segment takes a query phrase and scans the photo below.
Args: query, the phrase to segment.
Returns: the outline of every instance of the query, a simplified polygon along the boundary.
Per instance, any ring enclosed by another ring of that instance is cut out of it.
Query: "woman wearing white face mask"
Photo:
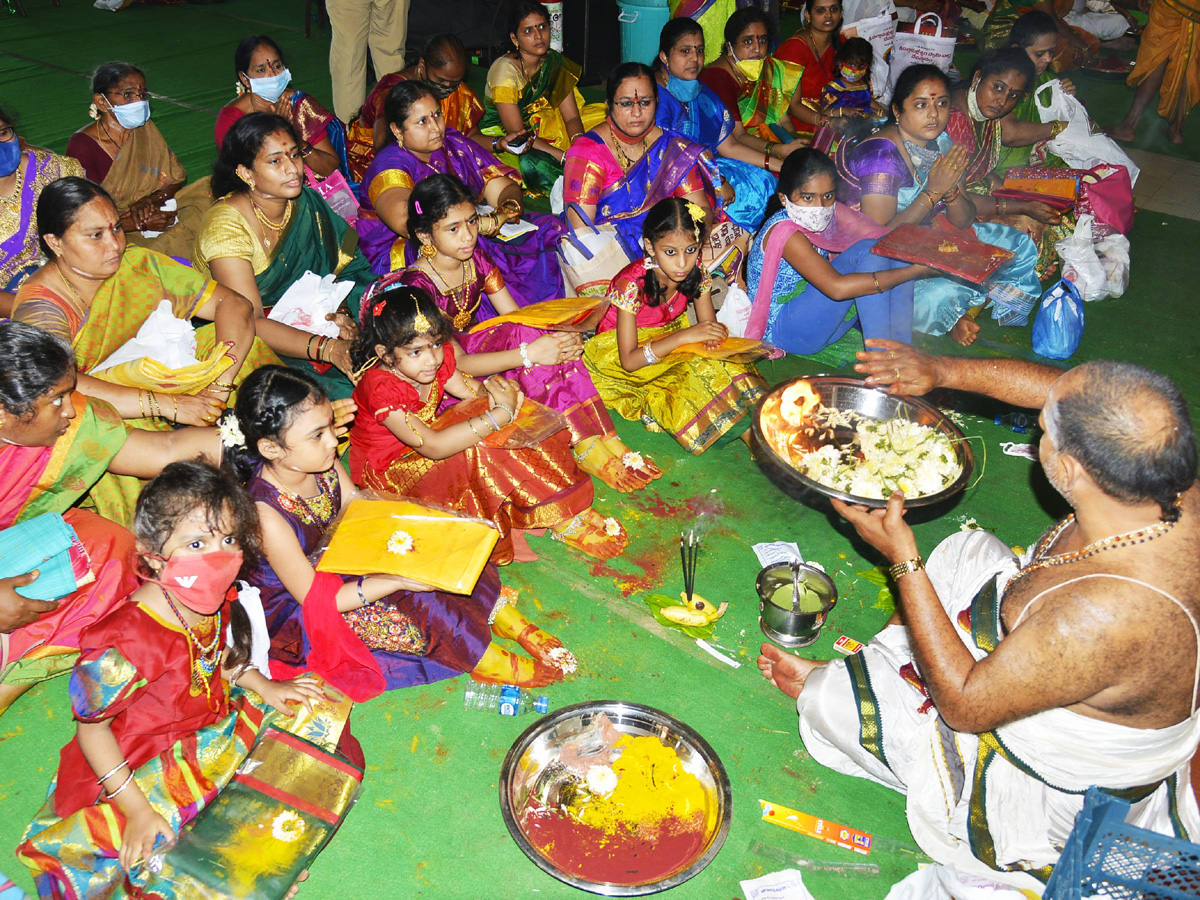
[[[218,148],[222,145],[225,135],[233,123],[250,112],[264,112],[277,114],[288,120],[302,139],[301,154],[307,167],[321,179],[339,170],[354,185],[346,154],[346,129],[344,123],[304,91],[289,87],[292,76],[285,63],[279,46],[266,35],[254,35],[241,40],[235,52],[238,97],[219,112],[215,128],[215,137]]]
[[[129,242],[172,256],[188,259],[200,219],[210,203],[206,178],[183,190],[187,173],[152,120],[146,78],[142,71],[125,62],[108,62],[100,65],[92,75],[92,101],[88,111],[93,121],[75,133],[68,142],[67,154],[80,162],[87,178],[104,186],[116,204]],[[163,210],[173,197],[179,209]]]
[[[871,253],[875,240],[888,230],[836,201],[836,168],[830,159],[818,151],[806,147],[788,156],[779,177],[779,188],[767,208],[767,218],[752,247],[748,265],[748,289],[754,300],[746,337],[762,338],[791,353],[812,354],[840,339],[856,323],[866,339],[885,338],[908,343],[912,342],[913,280],[935,274],[927,266],[906,264]]]

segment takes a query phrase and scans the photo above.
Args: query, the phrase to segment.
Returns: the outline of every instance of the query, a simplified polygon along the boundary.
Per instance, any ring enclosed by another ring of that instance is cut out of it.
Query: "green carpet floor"
[[[916,867],[919,857],[905,823],[903,798],[879,786],[834,774],[812,761],[797,737],[794,707],[761,679],[753,662],[761,641],[753,585],[758,566],[750,546],[759,541],[790,540],[833,573],[841,597],[814,655],[829,658],[839,633],[866,641],[891,612],[877,585],[861,575],[879,563],[830,512],[789,500],[765,479],[742,444],[694,458],[680,454],[672,441],[625,422],[619,429],[629,445],[652,454],[667,475],[649,491],[622,496],[598,484],[597,508],[622,519],[632,535],[628,552],[612,564],[596,565],[543,538],[530,541],[542,559],[505,569],[504,582],[520,588],[522,610],[560,635],[581,660],[573,680],[548,690],[553,708],[590,699],[630,700],[660,708],[688,723],[708,740],[729,770],[733,788],[732,826],[722,852],[703,873],[671,893],[681,899],[741,897],[738,881],[784,866],[751,850],[755,843],[835,864],[863,858],[761,822],[757,800],[762,797],[875,834],[877,874],[830,870],[805,874],[817,900],[875,900]],[[507,749],[530,722],[462,710],[464,677],[428,687],[390,693],[355,710],[352,727],[367,752],[368,772],[361,801],[316,865],[300,896],[314,900],[375,897],[492,898],[577,896],[529,862],[506,833],[497,801],[498,773]],[[58,10],[46,0],[25,0],[30,18],[0,16],[0,105],[14,114],[23,137],[62,151],[71,132],[86,123],[88,89],[81,74],[111,57],[134,61],[148,73],[155,120],[194,178],[206,173],[213,157],[212,128],[216,110],[233,95],[232,52],[241,36],[266,30],[283,46],[296,84],[328,101],[327,33],[304,40],[302,4],[285,0],[237,0],[217,6],[138,6],[114,15],[71,0]],[[1098,358],[1132,359],[1166,372],[1198,399],[1194,256],[1200,241],[1200,223],[1142,212],[1133,231],[1133,276],[1126,296],[1088,307],[1084,341],[1072,363]],[[970,517],[1012,544],[1027,545],[1062,511],[1033,463],[1002,454],[1000,442],[1029,440],[991,424],[990,406],[957,400],[975,449],[980,480],[954,503],[931,514],[911,514],[924,553]],[[0,869],[28,890],[31,881],[10,854],[42,798],[72,727],[64,678],[32,690],[0,722]],[[736,671],[711,658],[678,633],[655,624],[640,597],[650,592],[682,589],[675,534],[692,526],[705,534],[695,588],[709,599],[731,603],[712,640],[743,663]],[[1033,358],[1028,329],[1002,329],[987,319],[972,354]],[[1103,124],[1116,119],[1129,100],[1127,87],[1078,78],[1080,93]],[[834,371],[849,360],[850,350],[838,348],[814,360],[793,357],[761,366],[772,383],[797,374]],[[1187,151],[1168,146],[1157,134],[1162,122],[1150,114],[1143,125],[1138,146],[1157,152],[1200,154],[1197,120],[1189,124]],[[946,338],[921,341],[936,352],[958,352]]]

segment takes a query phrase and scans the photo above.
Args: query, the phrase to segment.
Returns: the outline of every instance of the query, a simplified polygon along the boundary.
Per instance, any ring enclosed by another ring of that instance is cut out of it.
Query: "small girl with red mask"
[[[883,110],[873,103],[870,80],[873,57],[873,46],[863,38],[853,37],[843,42],[838,48],[836,60],[837,74],[822,90],[821,112],[828,116],[839,117],[867,117]]]
[[[145,583],[119,608],[84,632],[69,688],[77,734],[61,753],[58,774],[16,853],[32,871],[40,897],[85,897],[137,895],[147,873],[138,863],[165,846],[218,795],[247,754],[271,707],[283,714],[276,726],[287,729],[300,703],[307,707],[324,696],[320,680],[310,676],[274,682],[250,666],[250,622],[232,587],[241,568],[259,552],[259,525],[254,504],[232,474],[200,461],[173,463],[146,486],[138,501],[134,525]],[[321,744],[328,740],[315,732],[302,736]]]

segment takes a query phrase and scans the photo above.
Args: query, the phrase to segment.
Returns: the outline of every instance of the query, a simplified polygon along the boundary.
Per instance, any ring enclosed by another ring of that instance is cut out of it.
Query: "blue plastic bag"
[[[1043,294],[1032,330],[1032,341],[1034,353],[1053,359],[1067,359],[1078,349],[1084,330],[1083,302],[1079,291],[1072,282],[1062,279]]]

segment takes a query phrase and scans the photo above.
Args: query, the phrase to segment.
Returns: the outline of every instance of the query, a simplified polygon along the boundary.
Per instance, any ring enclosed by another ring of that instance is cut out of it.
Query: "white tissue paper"
[[[1012,886],[957,871],[953,865],[929,865],[912,874],[893,886],[884,900],[1025,900],[1026,894]]]
[[[178,207],[177,201],[173,198],[168,198],[159,209],[166,212],[173,212],[177,211]],[[160,236],[163,232],[147,230],[140,232],[143,237],[149,239]],[[172,220],[171,225],[175,225],[177,217]]]
[[[339,330],[336,323],[325,318],[328,314],[336,312],[354,287],[352,282],[338,282],[333,274],[321,277],[308,270],[289,288],[269,312],[266,318],[291,326],[309,333],[334,338],[339,337]]]
[[[746,900],[816,900],[804,885],[800,871],[792,869],[772,873],[753,880],[746,880],[739,882]]]
[[[91,374],[128,362],[132,362],[142,358],[150,358],[169,368],[178,369],[193,365],[199,362],[196,356],[197,344],[194,328],[189,321],[178,319],[174,316],[170,301],[164,299],[145,321],[134,338],[127,342],[91,370]]]

